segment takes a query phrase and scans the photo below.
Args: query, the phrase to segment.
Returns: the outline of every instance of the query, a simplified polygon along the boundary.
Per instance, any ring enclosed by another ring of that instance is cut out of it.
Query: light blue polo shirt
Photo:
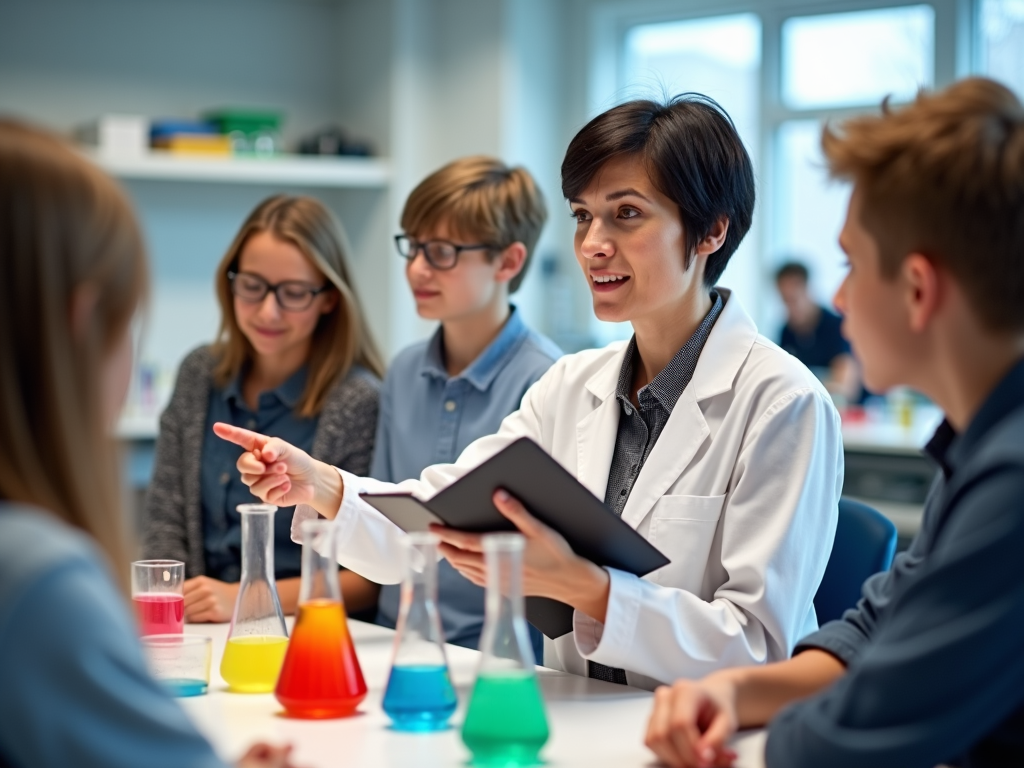
[[[449,379],[444,363],[442,329],[438,329],[430,339],[404,349],[391,364],[383,385],[371,476],[382,481],[395,482],[417,477],[429,465],[453,462],[472,441],[497,431],[504,417],[517,410],[526,391],[563,353],[552,341],[527,327],[514,307],[499,335],[462,373]],[[484,620],[484,591],[460,575],[445,559],[439,563],[439,606],[446,641],[476,649]],[[400,596],[400,585],[383,586],[378,605],[377,623],[392,628],[396,626]]]

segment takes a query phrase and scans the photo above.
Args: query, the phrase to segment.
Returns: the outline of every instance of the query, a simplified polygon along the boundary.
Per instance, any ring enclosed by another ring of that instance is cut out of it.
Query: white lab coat
[[[818,628],[812,601],[831,551],[843,478],[843,455],[839,418],[825,389],[800,362],[757,333],[756,325],[726,289],[719,289],[727,302],[701,353],[693,378],[680,397],[630,493],[621,517],[667,556],[672,563],[642,578],[611,568],[608,610],[603,624],[577,610],[572,632],[555,641],[545,638],[544,664],[586,676],[586,659],[625,670],[629,684],[649,689],[679,678],[696,678],[721,668],[787,659],[796,641]],[[525,394],[519,410],[506,418],[497,433],[471,443],[454,464],[428,467],[419,478],[394,485],[342,473],[346,491],[337,519],[340,563],[374,581],[391,584],[401,579],[397,544],[404,533],[357,496],[359,492],[406,490],[425,500],[521,436],[532,438],[598,497],[604,498],[621,409],[614,394],[626,346],[625,342],[560,358]],[[300,507],[296,520],[316,513]]]

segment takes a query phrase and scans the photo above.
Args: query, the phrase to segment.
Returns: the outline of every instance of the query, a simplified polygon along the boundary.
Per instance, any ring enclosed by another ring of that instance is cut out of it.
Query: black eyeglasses
[[[455,267],[460,253],[464,251],[479,250],[494,250],[493,246],[483,244],[459,245],[444,240],[418,241],[404,234],[394,236],[396,247],[400,256],[410,261],[422,250],[429,265],[438,270],[448,270]]]
[[[268,293],[273,292],[279,305],[283,310],[296,311],[305,310],[311,306],[316,296],[330,289],[332,285],[328,282],[318,288],[301,281],[285,281],[275,284],[270,284],[262,277],[253,273],[228,271],[228,275],[233,295],[248,303],[261,303]]]

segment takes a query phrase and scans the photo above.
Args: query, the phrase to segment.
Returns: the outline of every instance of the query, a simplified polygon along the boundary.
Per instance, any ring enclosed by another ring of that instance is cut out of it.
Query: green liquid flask
[[[462,730],[462,739],[472,754],[472,763],[476,766],[510,768],[534,765],[540,762],[539,752],[549,737],[548,724],[536,675],[531,643],[524,613],[522,586],[522,556],[525,542],[521,534],[495,534],[483,537],[483,545],[487,569],[487,585],[484,628],[480,645],[481,661]]]

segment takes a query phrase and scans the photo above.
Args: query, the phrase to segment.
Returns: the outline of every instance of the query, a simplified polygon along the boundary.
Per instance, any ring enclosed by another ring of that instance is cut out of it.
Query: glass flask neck
[[[241,581],[244,582],[249,579],[274,579],[274,520],[277,507],[272,505],[252,504],[250,505],[239,505],[237,509],[241,518],[241,540],[242,546]]]
[[[276,586],[274,567],[274,518],[278,507],[266,504],[238,505],[237,510],[241,517],[242,541],[242,558],[241,579],[234,609],[230,632],[231,637],[244,636],[288,636]]]
[[[335,526],[332,521],[322,520],[310,520],[302,523],[301,529],[303,541],[301,580],[299,602],[304,603],[315,600],[324,600],[342,603],[342,598],[338,578],[338,566],[336,554]]]
[[[404,572],[401,590],[401,600],[396,632],[394,665],[445,665],[446,661],[443,648],[444,640],[437,603],[437,568],[439,539],[432,533],[413,533],[404,538],[402,547]]]
[[[524,616],[524,604],[522,584],[522,559],[525,541],[521,534],[510,533],[488,535],[483,538],[487,575],[485,622],[480,649],[483,654],[481,661],[481,671],[492,669],[533,669],[534,661],[528,628]]]

